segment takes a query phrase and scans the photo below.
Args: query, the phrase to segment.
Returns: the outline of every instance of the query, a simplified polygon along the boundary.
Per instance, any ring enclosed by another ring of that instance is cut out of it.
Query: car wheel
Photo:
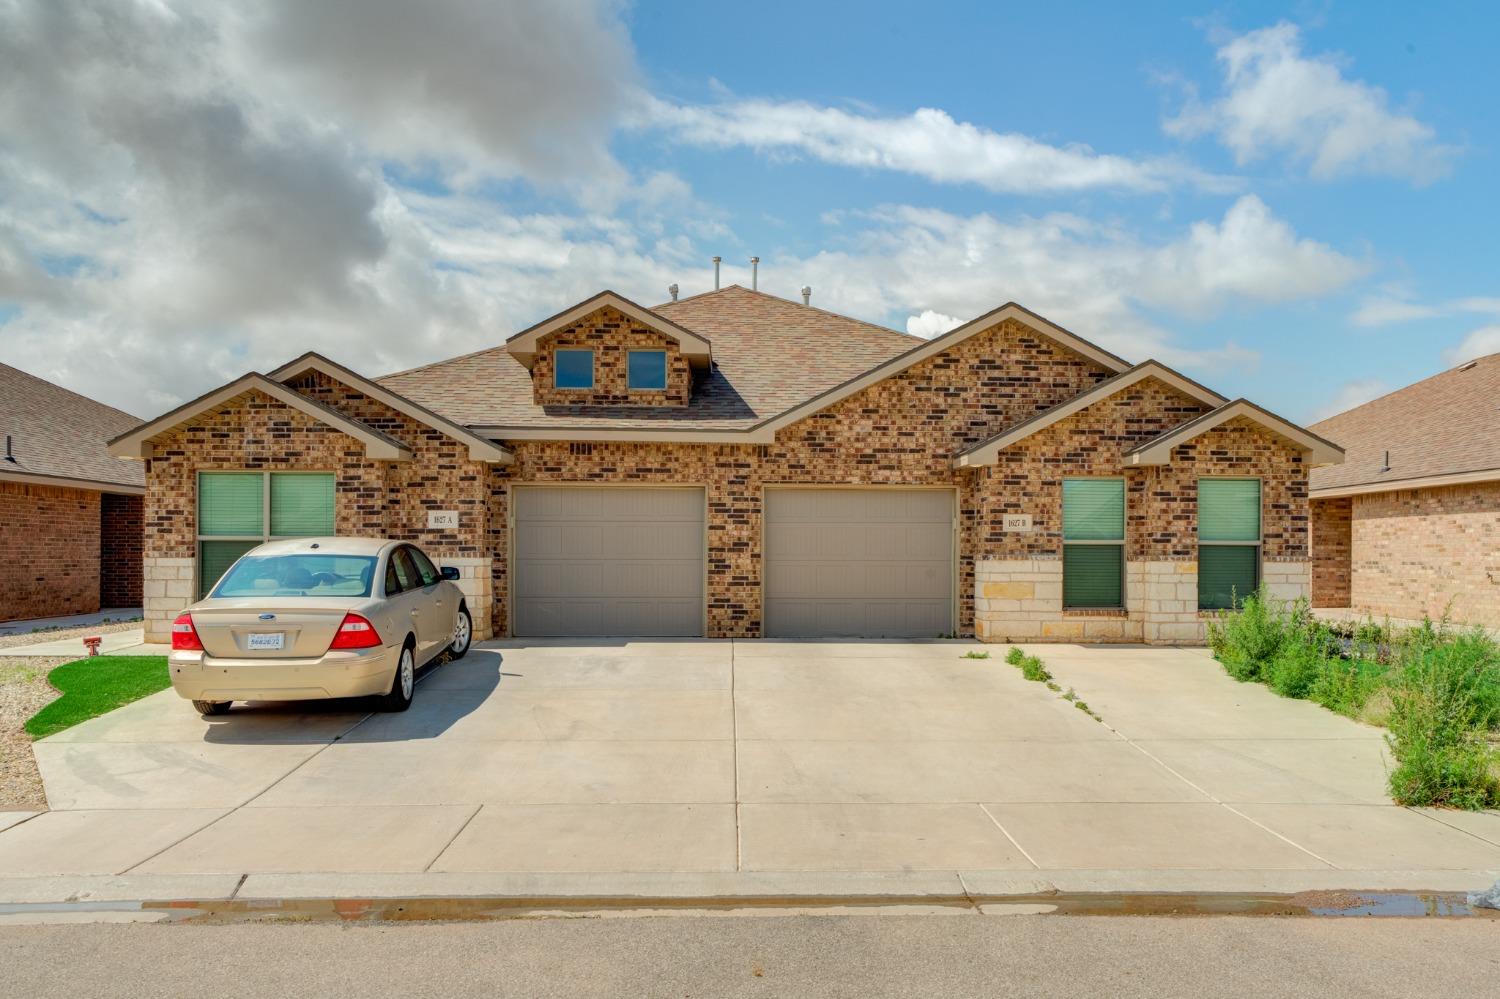
[[[472,618],[466,607],[460,607],[457,616],[454,632],[454,637],[447,650],[449,660],[459,660],[468,652],[472,642]]]
[[[411,704],[414,690],[416,668],[413,648],[409,643],[403,647],[390,691],[381,698],[380,706],[382,711],[391,712],[405,711]]]
[[[203,716],[214,716],[226,714],[230,709],[232,702],[226,701],[193,700],[191,705]]]

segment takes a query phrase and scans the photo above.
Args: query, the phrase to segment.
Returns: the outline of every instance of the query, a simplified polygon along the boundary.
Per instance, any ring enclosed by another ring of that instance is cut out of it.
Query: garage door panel
[[[951,631],[954,570],[952,544],[954,494],[945,490],[861,489],[775,489],[767,492],[765,590],[767,635],[777,637],[931,637]]]
[[[512,585],[515,635],[530,637],[694,637],[703,634],[704,491],[694,488],[574,487],[518,487],[514,492],[516,558]]]

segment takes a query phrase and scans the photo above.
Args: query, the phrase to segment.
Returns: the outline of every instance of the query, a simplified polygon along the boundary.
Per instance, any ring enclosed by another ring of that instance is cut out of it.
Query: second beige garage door
[[[698,488],[567,487],[522,486],[514,488],[513,633],[519,637],[697,637],[703,635],[705,554],[704,491]]]
[[[954,494],[948,490],[860,489],[777,489],[766,492],[765,612],[767,637],[790,638],[858,637],[933,638],[953,631],[954,543]]]

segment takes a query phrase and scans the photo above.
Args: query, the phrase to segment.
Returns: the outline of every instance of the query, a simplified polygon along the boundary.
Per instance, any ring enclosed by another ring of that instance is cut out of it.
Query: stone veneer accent
[[[584,318],[572,327],[547,336],[538,343],[532,370],[533,398],[539,406],[620,406],[683,407],[689,403],[693,380],[689,362],[680,352],[677,341],[635,322],[613,308],[605,307]],[[555,388],[554,350],[582,347],[594,350],[594,385],[591,390]],[[665,349],[667,357],[666,390],[633,390],[628,387],[627,355],[630,350],[650,350]]]
[[[171,622],[185,607],[194,602],[196,581],[196,557],[169,557],[148,555],[143,560],[143,597],[145,641],[149,643],[171,643]]]
[[[1144,642],[1148,644],[1202,644],[1211,613],[1198,611],[1197,561],[1180,559],[1126,561],[1125,610],[1065,610],[1062,601],[1063,573],[1061,558],[1040,556],[1026,559],[981,559],[976,566],[976,638],[988,642]],[[1268,561],[1262,563],[1262,579],[1270,595],[1287,601],[1307,596],[1311,585],[1308,561]]]
[[[492,571],[492,559],[488,557],[459,557],[447,556],[439,560],[442,566],[457,568],[461,574],[457,584],[463,593],[473,623],[473,641],[480,641],[493,637],[492,620],[493,594]]]

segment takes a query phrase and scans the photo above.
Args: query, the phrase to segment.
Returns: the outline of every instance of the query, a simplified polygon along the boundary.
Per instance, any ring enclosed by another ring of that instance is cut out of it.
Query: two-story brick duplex
[[[478,636],[937,637],[1172,642],[1201,640],[1206,614],[1262,582],[1286,597],[1309,592],[1308,470],[1343,458],[1335,445],[1244,400],[1230,400],[1153,360],[1134,365],[1012,303],[928,341],[737,286],[646,309],[607,290],[487,350],[372,380],[311,352],[267,374],[251,373],[115,439],[111,452],[146,461],[146,599],[149,639],[163,639],[170,620],[245,549],[269,537],[340,533],[408,538],[460,572]]]

